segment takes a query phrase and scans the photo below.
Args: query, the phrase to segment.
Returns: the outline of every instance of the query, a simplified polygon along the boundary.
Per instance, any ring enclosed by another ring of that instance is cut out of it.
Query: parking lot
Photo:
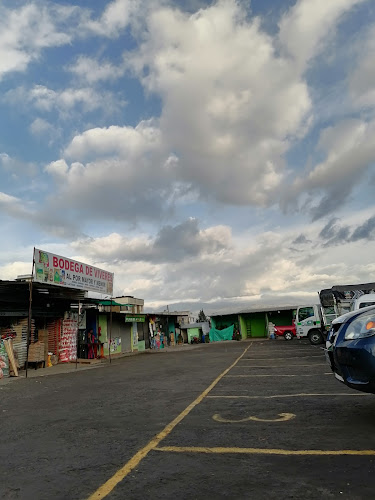
[[[326,365],[323,350],[305,341],[224,342],[122,359],[97,369],[16,381],[0,387],[0,407],[1,437],[0,498],[9,499],[159,499],[172,498],[187,499],[338,498],[357,499],[372,498],[375,485],[375,397],[353,391],[336,381]]]
[[[157,444],[153,444],[144,459],[135,458],[134,469],[126,468],[121,473],[127,476],[109,494],[109,498],[123,498],[126,492],[133,498],[212,498],[368,498],[373,496],[375,481],[374,469],[375,451],[375,401],[373,397],[352,391],[335,381],[326,364],[322,349],[303,342],[278,342],[254,342],[243,348],[243,344],[231,344],[227,350],[237,348],[240,355],[237,360],[212,388]],[[98,494],[108,493],[104,487]],[[108,490],[115,484],[107,483]]]

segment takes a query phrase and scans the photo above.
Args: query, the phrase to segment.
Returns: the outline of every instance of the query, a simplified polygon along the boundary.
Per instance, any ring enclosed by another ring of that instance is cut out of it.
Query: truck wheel
[[[309,334],[308,336],[309,340],[312,345],[317,345],[323,343],[324,340],[323,337],[322,333],[318,330],[312,330]]]
[[[285,341],[286,340],[288,341],[293,340],[293,336],[292,332],[288,331],[287,330],[284,334]]]

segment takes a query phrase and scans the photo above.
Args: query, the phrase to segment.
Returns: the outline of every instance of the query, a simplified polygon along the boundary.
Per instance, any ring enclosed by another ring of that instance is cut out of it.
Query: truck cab
[[[315,345],[323,343],[325,339],[325,332],[321,306],[317,304],[312,305],[302,306],[297,307],[296,318],[296,322],[297,338],[308,338],[311,344]]]
[[[361,296],[353,301],[352,309],[353,311],[357,310],[370,306],[375,305],[375,294],[365,294]]]

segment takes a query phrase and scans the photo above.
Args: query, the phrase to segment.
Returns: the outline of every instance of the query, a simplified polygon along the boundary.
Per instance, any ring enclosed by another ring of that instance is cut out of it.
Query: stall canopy
[[[84,300],[86,296],[86,292],[82,290],[71,289],[67,288],[60,288],[47,284],[33,283],[33,316],[41,315],[46,316],[56,313],[56,311],[67,311],[72,303],[77,304],[80,300]],[[28,314],[29,302],[29,283],[26,281],[0,281],[0,315],[26,316]]]

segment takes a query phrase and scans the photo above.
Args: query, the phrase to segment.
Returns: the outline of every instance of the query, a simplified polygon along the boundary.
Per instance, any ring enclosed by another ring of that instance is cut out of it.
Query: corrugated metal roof
[[[370,291],[375,290],[375,283],[367,283],[365,284],[344,285],[339,285],[333,286],[331,290],[336,291],[342,292],[351,291],[361,290],[364,291]]]
[[[208,322],[196,322],[198,323],[182,324],[181,325],[181,329],[201,328],[203,328],[204,325],[208,325]]]
[[[237,310],[233,310],[232,312],[222,313],[215,313],[210,315],[210,317],[227,316],[245,314],[253,313],[268,312],[284,311],[297,309],[298,305],[290,305],[286,306],[273,306],[257,307],[245,309]]]
[[[34,282],[33,287],[32,308],[34,316],[39,313],[57,310],[63,310],[70,306],[71,303],[76,303],[85,299],[86,291],[38,283]],[[9,310],[23,312],[28,311],[29,303],[29,282],[15,281],[4,281],[0,280],[0,310],[5,311]]]

